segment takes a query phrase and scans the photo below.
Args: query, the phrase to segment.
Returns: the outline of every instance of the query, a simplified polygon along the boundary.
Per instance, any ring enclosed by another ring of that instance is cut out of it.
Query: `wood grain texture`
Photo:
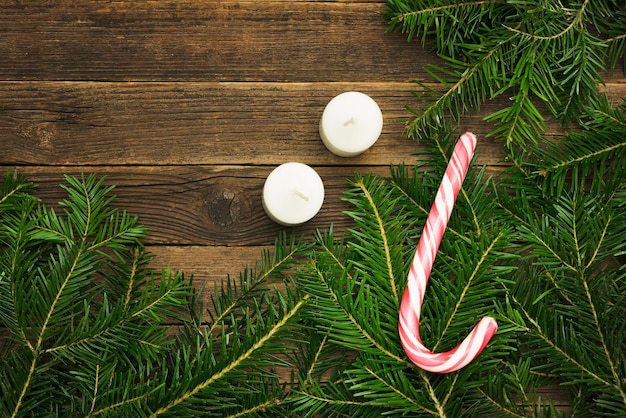
[[[414,85],[409,83],[177,83],[5,82],[0,84],[0,134],[4,149],[0,156],[0,163],[55,165],[130,165],[265,164],[273,165],[296,160],[310,164],[337,165],[377,165],[402,162],[418,149],[415,142],[404,137],[405,121],[411,114],[404,107],[417,104],[409,91]],[[348,90],[364,91],[376,100],[384,115],[383,133],[373,148],[360,156],[349,159],[335,156],[324,147],[319,136],[319,121],[325,106],[335,95]],[[501,144],[485,140],[481,148],[481,163],[497,164],[503,157]],[[477,118],[468,117],[463,120],[463,129],[473,130],[479,135],[486,133],[486,126]]]
[[[156,246],[147,246],[146,250],[155,256],[151,263],[151,267],[174,273],[183,272],[187,278],[192,279],[194,284],[198,288],[205,287],[200,297],[204,308],[212,308],[211,297],[214,293],[215,287],[230,279],[239,284],[240,275],[248,268],[254,270],[256,260],[260,259],[264,251],[271,251],[273,247],[239,246],[232,247],[226,246],[169,246],[160,245]],[[283,287],[280,283],[272,283],[267,284]]]
[[[290,161],[321,165],[378,165],[397,164],[410,158],[420,147],[405,137],[405,120],[411,116],[406,106],[420,107],[409,91],[417,86],[411,83],[201,83],[154,82],[148,83],[89,82],[0,82],[0,136],[2,143],[0,164],[55,165],[195,165],[230,164],[275,165]],[[318,126],[324,107],[335,95],[348,90],[364,91],[377,101],[384,115],[383,133],[373,148],[362,155],[349,159],[336,156],[326,150],[319,137]],[[508,99],[503,97],[484,106],[480,115],[469,115],[459,120],[459,129],[472,131],[481,138],[478,163],[499,166],[503,158],[502,144],[484,137],[494,126],[483,122],[480,117],[506,104]],[[615,101],[626,95],[626,84],[607,85],[607,91]],[[561,128],[554,124],[550,133],[557,135]]]
[[[233,1],[83,1],[4,1],[0,18],[0,33],[3,39],[3,58],[0,62],[0,80],[120,80],[303,81],[365,81],[372,80],[405,81],[413,79],[418,69],[433,58],[420,52],[420,45],[408,46],[405,37],[399,34],[385,34],[386,23],[382,16],[383,2]]]
[[[50,168],[23,168],[19,170],[39,186],[37,195],[47,204],[53,206],[65,197],[65,192],[57,186],[64,181],[63,174],[76,175],[93,172],[107,176],[107,184],[116,184],[114,206],[125,209],[131,214],[139,216],[141,222],[149,228],[150,235],[146,242],[151,244],[220,246],[271,245],[279,231],[293,229],[278,225],[267,217],[262,207],[261,198],[264,181],[271,171],[272,167],[226,166],[178,167],[138,167],[112,168],[108,167]],[[326,195],[323,208],[313,220],[295,229],[298,234],[310,234],[317,228],[327,228],[332,222],[342,229],[348,224],[341,212],[349,207],[339,198],[346,187],[346,178],[353,177],[354,167],[317,167],[325,185]]]
[[[153,245],[242,246],[272,245],[278,233],[284,231],[308,238],[318,229],[325,230],[332,225],[339,234],[353,224],[343,212],[350,209],[350,205],[342,200],[343,193],[349,188],[348,181],[354,179],[355,172],[389,176],[389,168],[384,166],[358,167],[351,166],[321,167],[313,166],[321,176],[325,189],[325,198],[323,208],[311,221],[296,227],[284,227],[273,222],[264,212],[261,201],[263,183],[274,167],[237,166],[96,167],[65,167],[22,167],[18,170],[38,185],[37,194],[45,204],[58,209],[57,203],[66,197],[66,193],[58,185],[64,182],[64,174],[76,176],[93,173],[106,177],[106,184],[116,185],[114,206],[139,217],[140,222],[149,228],[150,234],[146,242]],[[492,169],[487,173],[496,174],[496,170]]]
[[[117,185],[115,206],[138,216],[149,229],[148,250],[156,254],[154,266],[183,270],[208,286],[202,301],[209,302],[212,285],[253,265],[264,249],[270,248],[279,232],[286,230],[304,238],[333,224],[339,233],[352,225],[343,212],[350,207],[340,199],[355,171],[387,176],[389,163],[412,162],[421,146],[403,135],[408,106],[419,109],[418,101],[410,94],[414,80],[431,81],[423,66],[442,62],[417,42],[407,43],[405,35],[385,33],[384,0],[309,1],[305,0],[100,0],[2,0],[0,4],[0,171],[18,169],[39,185],[38,195],[52,207],[66,195],[59,187],[64,174],[96,173],[107,176],[107,183]],[[346,159],[330,154],[319,139],[318,124],[325,104],[338,93],[355,89],[369,94],[379,103],[384,115],[383,135],[372,149],[360,156]],[[266,216],[261,205],[262,182],[275,166],[290,161],[305,162],[318,170],[327,189],[323,209],[312,221],[292,229],[277,225]],[[460,120],[459,130],[473,130],[479,137],[476,163],[488,166],[488,174],[498,174],[504,165],[502,145],[484,136],[491,129],[481,117],[509,103],[505,96]],[[615,102],[626,96],[626,79],[620,71],[606,77],[605,89]],[[540,396],[550,395],[560,408],[568,403],[560,390],[547,387]],[[562,135],[562,127],[551,123],[549,135]]]

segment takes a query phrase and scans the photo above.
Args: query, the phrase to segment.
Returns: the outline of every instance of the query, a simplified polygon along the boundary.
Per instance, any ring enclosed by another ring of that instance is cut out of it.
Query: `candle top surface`
[[[325,143],[335,151],[346,154],[354,154],[363,152],[374,144],[382,132],[383,122],[383,115],[377,103],[369,96],[360,92],[352,91],[343,93],[335,97],[329,102],[324,110],[320,124],[320,132]]]
[[[310,220],[321,209],[324,199],[324,188],[322,180],[314,169],[304,164],[295,162],[289,162],[279,166],[272,171],[266,180],[263,191],[263,205],[268,215],[275,221],[284,225],[298,225]]]

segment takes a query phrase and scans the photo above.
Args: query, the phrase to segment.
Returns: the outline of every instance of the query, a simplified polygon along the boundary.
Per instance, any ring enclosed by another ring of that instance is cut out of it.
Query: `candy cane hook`
[[[408,283],[402,298],[399,315],[399,332],[402,345],[410,360],[425,370],[437,373],[446,373],[458,370],[473,360],[483,349],[497,330],[497,323],[492,317],[483,317],[462,343],[452,350],[441,353],[435,353],[424,347],[419,334],[419,325],[420,313],[426,287],[437,251],[439,247],[455,201],[464,179],[476,145],[476,138],[471,132],[467,132],[459,138],[428,216],[408,277]]]

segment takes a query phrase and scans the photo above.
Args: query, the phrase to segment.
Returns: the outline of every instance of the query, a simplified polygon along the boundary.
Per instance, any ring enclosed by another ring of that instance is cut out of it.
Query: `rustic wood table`
[[[349,226],[341,196],[354,172],[387,174],[390,163],[413,163],[419,144],[405,137],[403,119],[410,116],[405,106],[419,106],[410,91],[416,88],[413,79],[429,80],[422,66],[439,60],[416,42],[408,43],[404,35],[386,33],[383,0],[308,1],[254,0],[173,1],[1,0],[0,9],[0,170],[17,169],[39,185],[39,196],[50,205],[63,199],[63,174],[98,173],[117,186],[115,205],[139,216],[151,232],[146,247],[157,255],[155,264],[184,270],[200,281],[219,281],[253,263],[282,230],[292,230],[272,222],[262,209],[261,194],[265,178],[277,165],[294,160],[316,168],[327,188],[323,209],[313,220],[294,229],[305,238],[316,229],[325,229],[332,223],[340,231]],[[383,134],[373,148],[358,157],[340,158],[327,151],[318,135],[318,124],[325,105],[333,96],[348,90],[362,91],[378,101],[384,116]],[[479,137],[477,160],[495,174],[503,165],[502,145],[484,137],[489,128],[479,114],[463,118],[460,129],[474,131]],[[606,89],[614,98],[626,96],[626,78],[620,73],[607,77]],[[498,108],[497,101],[481,109],[486,113]]]

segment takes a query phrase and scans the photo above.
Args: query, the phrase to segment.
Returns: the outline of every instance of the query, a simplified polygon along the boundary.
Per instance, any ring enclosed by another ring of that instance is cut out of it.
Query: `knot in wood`
[[[17,128],[17,134],[28,141],[30,146],[33,146],[40,149],[46,149],[51,150],[54,146],[54,139],[56,138],[57,132],[55,125],[49,122],[44,122],[35,124],[22,125]]]
[[[209,198],[208,203],[208,213],[211,220],[214,224],[224,227],[229,226],[241,219],[242,207],[242,203],[237,194],[229,190],[222,190]]]

